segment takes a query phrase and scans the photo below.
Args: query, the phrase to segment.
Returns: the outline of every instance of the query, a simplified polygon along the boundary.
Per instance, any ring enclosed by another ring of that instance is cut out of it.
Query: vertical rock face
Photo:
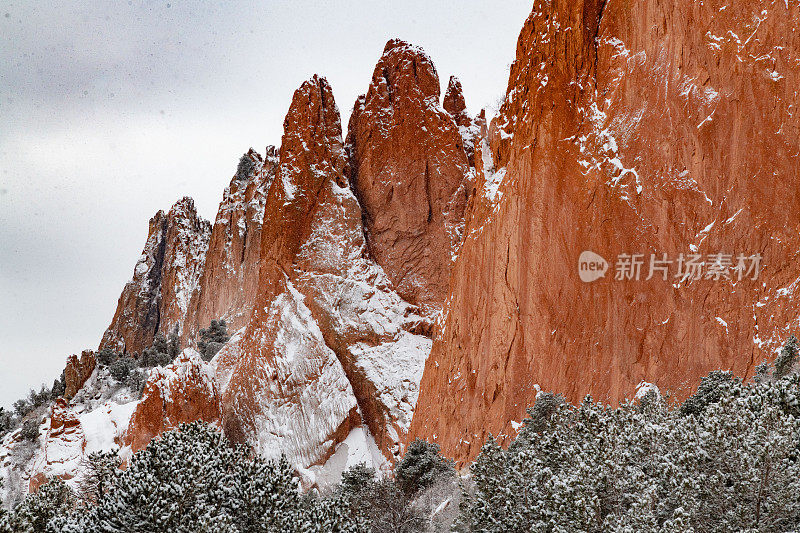
[[[488,432],[512,434],[511,421],[522,419],[539,386],[578,401],[586,394],[611,402],[632,395],[638,382],[649,381],[680,399],[711,369],[731,369],[744,378],[797,326],[798,307],[793,296],[800,274],[796,259],[800,243],[798,155],[800,151],[797,85],[800,80],[800,13],[797,4],[778,2],[559,2],[537,2],[520,36],[505,103],[482,144],[476,191],[468,216],[465,241],[454,270],[439,332],[426,367],[411,434],[439,441],[445,453],[463,460],[476,455]],[[716,254],[762,254],[764,268],[759,279],[676,280],[677,265],[672,264],[668,280],[647,279],[650,255],[667,253],[675,261],[679,253]],[[608,275],[592,284],[578,278],[578,258],[583,250],[594,250],[611,263]],[[615,263],[620,253],[645,254],[641,280],[615,280]]]
[[[76,355],[69,356],[64,372],[65,384],[65,391],[64,396],[68,399],[73,397],[89,378],[94,370],[96,365],[95,357],[90,350],[83,351],[80,358]]]
[[[472,121],[467,112],[466,103],[463,94],[463,89],[460,80],[455,76],[451,76],[448,85],[442,104],[443,108],[451,115],[459,127],[467,127],[471,125]]]
[[[227,434],[235,439],[250,441],[263,455],[275,455],[284,452],[293,460],[306,466],[324,460],[332,440],[340,441],[359,422],[356,403],[349,383],[334,353],[326,346],[320,330],[291,279],[294,258],[307,234],[322,189],[330,182],[345,186],[344,170],[345,162],[339,115],[328,82],[315,76],[296,91],[285,121],[279,168],[267,199],[262,237],[262,262],[256,312],[242,338],[234,339],[215,358],[218,378],[222,388],[223,421]]]
[[[211,224],[198,216],[192,199],[187,197],[177,202],[166,215],[160,210],[150,221],[148,237],[141,256],[135,267],[133,279],[127,283],[120,297],[115,315],[100,344],[100,348],[111,348],[128,352],[138,352],[151,345],[156,333],[180,332],[188,310],[190,300],[198,284],[203,268],[211,232]]]
[[[251,149],[244,157],[251,162],[252,168],[241,175],[234,176],[223,195],[213,228],[202,274],[197,289],[193,294],[183,331],[186,344],[193,339],[198,330],[208,326],[212,319],[225,319],[231,332],[247,324],[258,289],[259,263],[261,248],[261,232],[267,193],[276,173],[278,159],[277,150],[271,146],[267,148],[264,158]]]
[[[438,310],[445,298],[453,255],[460,244],[466,197],[465,178],[468,172],[468,163],[461,135],[453,117],[441,107],[439,78],[432,62],[422,50],[398,39],[387,43],[383,54],[375,68],[368,92],[357,100],[350,121],[347,140],[351,169],[351,182],[363,209],[370,252],[404,299],[429,310]],[[458,99],[454,88],[448,106]]]

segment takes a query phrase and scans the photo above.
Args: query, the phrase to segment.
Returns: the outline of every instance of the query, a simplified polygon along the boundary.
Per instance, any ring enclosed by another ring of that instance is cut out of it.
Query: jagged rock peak
[[[161,209],[150,219],[148,237],[132,278],[126,285],[120,297],[115,315],[100,344],[100,348],[109,348],[129,352],[138,352],[150,345],[156,333],[180,332],[187,312],[190,298],[196,287],[203,267],[211,231],[211,224],[198,215],[193,199],[189,197],[183,197],[172,206],[166,215]]]
[[[443,107],[454,119],[459,126],[470,126],[472,121],[468,114],[461,82],[455,75],[450,77],[447,89],[443,101]]]
[[[293,197],[292,189],[286,181],[287,174],[295,174],[299,171],[312,170],[308,175],[318,178],[326,176],[342,174],[347,163],[342,138],[342,131],[340,114],[334,99],[332,90],[326,78],[315,75],[310,79],[304,82],[294,93],[291,105],[284,121],[284,133],[280,150],[280,160],[282,165],[289,166],[282,173],[284,191],[289,197]],[[308,165],[310,153],[318,157],[318,162],[324,166],[311,169],[303,168]]]
[[[252,148],[240,158],[239,166],[229,185],[225,190],[216,217],[200,282],[192,297],[183,331],[184,345],[192,345],[199,329],[209,326],[211,319],[226,319],[230,332],[245,325],[249,319],[254,301],[253,297],[258,291],[259,262],[261,257],[261,237],[267,194],[277,171],[279,158],[277,149],[273,146],[267,146],[263,158]]]
[[[439,79],[432,60],[418,47],[394,38],[387,45],[375,68],[367,93],[356,101],[349,125],[347,143],[351,169],[350,180],[363,209],[369,249],[375,260],[384,270],[400,295],[408,301],[432,311],[439,309],[444,299],[451,262],[460,244],[466,195],[464,183],[468,170],[468,161],[461,133],[453,118],[441,107]]]
[[[432,60],[422,48],[399,39],[392,39],[387,42],[382,55],[374,70],[370,91],[379,91],[391,101],[409,96],[409,92],[420,94],[424,97],[434,97],[438,100],[440,96],[440,83],[437,71]]]

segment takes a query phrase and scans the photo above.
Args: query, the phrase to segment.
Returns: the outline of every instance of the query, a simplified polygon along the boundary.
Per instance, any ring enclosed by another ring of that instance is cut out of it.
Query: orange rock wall
[[[477,193],[468,210],[465,241],[450,280],[448,299],[425,371],[411,434],[440,442],[445,454],[464,460],[475,456],[489,433],[512,435],[511,421],[521,421],[539,388],[563,393],[573,402],[588,394],[611,403],[632,395],[639,381],[653,382],[679,400],[711,369],[729,369],[746,378],[798,324],[798,308],[792,296],[800,275],[796,262],[800,241],[797,86],[800,81],[800,15],[797,4],[778,2],[576,2],[559,0],[537,2],[519,37],[505,103],[488,131],[489,164],[478,172]],[[614,281],[614,262],[619,253],[688,253],[694,248],[699,253],[762,253],[765,268],[758,281]],[[588,285],[578,279],[577,260],[582,250],[593,250],[612,262],[607,277]],[[494,195],[486,182],[503,177]]]

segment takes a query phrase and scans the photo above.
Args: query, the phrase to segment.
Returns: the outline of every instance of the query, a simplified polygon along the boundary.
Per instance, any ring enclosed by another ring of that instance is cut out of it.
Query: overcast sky
[[[262,153],[267,144],[279,145],[283,120],[295,88],[316,72],[329,79],[345,125],[355,98],[367,89],[371,74],[387,40],[396,36],[422,46],[433,59],[444,87],[451,73],[461,78],[470,112],[493,106],[505,90],[510,62],[514,59],[516,39],[531,6],[530,0],[390,1],[159,1],[25,2],[0,0],[0,406],[8,406],[32,387],[56,378],[69,354],[96,347],[112,317],[123,285],[129,280],[145,240],[149,218],[184,195],[192,195],[202,216],[211,220],[240,155],[251,146]]]

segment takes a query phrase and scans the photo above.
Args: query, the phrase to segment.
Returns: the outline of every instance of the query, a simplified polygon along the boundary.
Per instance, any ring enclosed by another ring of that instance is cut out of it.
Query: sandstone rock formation
[[[182,423],[200,420],[212,423],[220,419],[220,400],[212,370],[193,348],[186,348],[174,362],[163,368],[158,367],[153,369],[148,377],[142,397],[135,409],[124,437],[124,443],[134,452],[143,448],[155,437],[168,430],[176,428]]]
[[[345,174],[347,161],[342,140],[340,118],[328,82],[315,76],[297,90],[285,121],[279,166],[267,199],[262,234],[262,261],[256,310],[248,327],[219,353],[214,361],[222,391],[223,419],[227,435],[254,443],[258,451],[267,456],[283,452],[303,468],[324,463],[351,432],[366,424],[369,436],[387,457],[399,452],[399,443],[409,426],[419,378],[431,342],[417,331],[430,328],[429,320],[397,295],[381,269],[371,260],[365,241],[361,210]]]
[[[211,224],[197,215],[193,199],[186,197],[175,203],[166,215],[160,210],[150,221],[148,237],[141,256],[135,267],[133,279],[127,283],[120,297],[114,317],[101,342],[100,348],[110,348],[129,353],[138,352],[151,345],[156,333],[180,333],[192,295],[196,289],[202,272],[211,232]]]
[[[96,361],[93,353],[89,350],[82,351],[81,358],[74,354],[69,356],[64,372],[65,382],[65,390],[64,397],[68,399],[72,398],[90,377],[96,366]]]
[[[490,126],[488,143],[480,143],[482,167],[468,216],[465,241],[455,266],[441,323],[425,372],[411,434],[438,441],[446,454],[462,460],[476,456],[488,433],[509,435],[540,387],[578,401],[586,394],[611,402],[632,396],[638,383],[651,381],[680,400],[712,369],[730,369],[744,378],[779,345],[797,323],[798,308],[792,296],[799,281],[798,156],[800,152],[797,84],[800,79],[800,7],[780,2],[627,2],[538,0],[520,36],[505,103]],[[756,282],[748,278],[680,280],[674,263],[667,279],[646,279],[651,253],[677,260],[679,254],[700,254],[708,263],[711,253],[746,254],[762,254],[764,269]],[[612,263],[606,277],[588,285],[578,278],[577,259],[583,250],[595,251]],[[646,262],[640,280],[615,280],[615,263],[620,253],[643,253]]]
[[[464,211],[467,200],[465,182],[468,172],[468,162],[459,130],[453,117],[441,107],[439,78],[433,63],[421,49],[399,40],[390,40],[373,73],[372,81],[366,94],[358,98],[350,119],[347,142],[350,159],[350,179],[363,211],[370,252],[404,299],[427,310],[439,311],[444,300],[453,257],[460,245]],[[458,99],[451,93],[450,100]]]
[[[191,345],[200,328],[208,327],[212,319],[226,319],[229,331],[234,331],[248,323],[258,288],[259,265],[261,246],[261,232],[267,193],[276,173],[278,159],[277,150],[270,145],[263,158],[252,149],[243,156],[252,163],[252,169],[243,176],[234,176],[224,192],[213,228],[202,274],[197,289],[193,294],[183,330],[184,345]]]
[[[129,453],[180,422],[201,419],[219,423],[231,439],[250,442],[262,456],[289,455],[309,487],[358,460],[380,466],[400,456],[403,443],[419,435],[442,445],[444,453],[463,462],[475,456],[489,433],[510,436],[540,389],[558,392],[577,402],[586,394],[611,403],[633,395],[638,384],[649,381],[679,400],[711,369],[729,368],[744,378],[799,324],[794,292],[800,281],[799,117],[796,87],[800,79],[800,7],[793,3],[660,2],[616,3],[603,0],[538,0],[521,33],[505,100],[495,119],[468,116],[460,82],[452,76],[441,104],[437,71],[423,51],[397,39],[387,43],[366,94],[356,100],[345,144],[333,93],[325,78],[315,76],[294,92],[279,151],[247,154],[249,172],[235,176],[226,190],[212,231],[187,198],[152,219],[146,247],[101,345],[134,352],[150,345],[156,332],[178,331],[187,342],[213,318],[226,318],[237,333],[208,365],[188,350],[173,365],[152,370],[142,401],[109,391],[88,359],[71,357],[66,374],[70,403],[60,401],[42,427],[42,445],[22,468],[13,465],[14,433],[0,443],[0,477],[17,476],[33,487],[45,475],[71,476],[87,452],[122,444]],[[712,254],[762,254],[760,278],[680,279],[672,262],[667,279],[648,275],[650,255],[699,254],[706,262]],[[580,281],[577,262],[586,249],[611,262],[606,276],[589,284]],[[614,278],[618,254],[643,254],[639,280]]]

